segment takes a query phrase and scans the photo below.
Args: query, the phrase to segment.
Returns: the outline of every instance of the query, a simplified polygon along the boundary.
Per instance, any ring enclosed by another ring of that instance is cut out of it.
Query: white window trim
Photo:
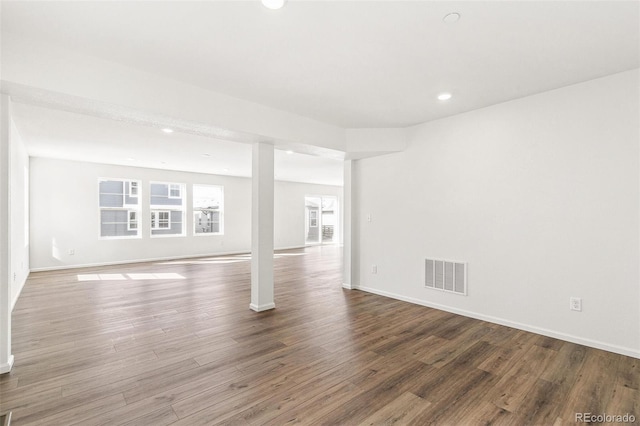
[[[141,239],[141,235],[128,235],[124,236],[100,236],[99,235],[98,240],[105,240],[124,239]],[[140,232],[137,233],[140,234]]]

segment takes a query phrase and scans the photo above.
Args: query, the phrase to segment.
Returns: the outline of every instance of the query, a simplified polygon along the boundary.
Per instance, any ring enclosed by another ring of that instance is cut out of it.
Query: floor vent
[[[425,259],[425,287],[448,292],[465,295],[467,294],[467,263],[463,262],[437,259]]]

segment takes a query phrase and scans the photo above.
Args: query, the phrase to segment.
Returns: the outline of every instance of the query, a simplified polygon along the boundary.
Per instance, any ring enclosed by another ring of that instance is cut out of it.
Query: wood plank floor
[[[341,255],[339,247],[318,247],[282,252],[275,258],[277,310],[261,313],[250,312],[250,264],[246,255],[36,273],[32,273],[13,313],[14,370],[0,377],[0,413],[13,411],[12,425],[283,425],[288,423],[342,425],[414,424],[471,425],[488,424],[547,425],[575,423],[575,413],[633,414],[640,419],[640,375],[639,360],[439,311],[341,287]]]

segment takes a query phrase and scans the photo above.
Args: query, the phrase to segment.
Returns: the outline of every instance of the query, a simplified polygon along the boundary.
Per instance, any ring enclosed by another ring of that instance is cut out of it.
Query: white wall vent
[[[437,259],[425,259],[425,287],[448,292],[465,295],[467,294],[467,263],[463,262]]]

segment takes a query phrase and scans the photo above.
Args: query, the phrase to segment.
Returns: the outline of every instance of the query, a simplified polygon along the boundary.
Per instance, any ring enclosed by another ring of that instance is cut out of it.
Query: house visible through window
[[[138,182],[136,181],[130,181],[129,184],[129,197],[133,198],[138,197]]]
[[[151,230],[164,229],[170,229],[171,226],[170,213],[169,211],[151,211]]]
[[[338,234],[337,230],[338,222],[338,201],[336,196],[305,196],[305,240],[306,244],[329,244],[337,242]]]
[[[121,179],[99,178],[99,185],[100,233],[101,238],[131,238],[140,237],[140,232],[138,224],[139,211],[140,207],[138,193],[139,195],[140,182],[135,180]]]
[[[128,229],[129,231],[138,229],[138,221],[137,216],[138,218],[138,212],[134,210],[130,210],[128,213],[129,217],[128,218]]]
[[[151,236],[185,236],[185,226],[184,222],[186,202],[185,197],[184,184],[178,183],[170,183],[150,182]]]
[[[169,184],[169,198],[181,198],[181,185],[179,184]]]
[[[223,186],[201,185],[193,185],[194,235],[210,235],[223,234]]]

